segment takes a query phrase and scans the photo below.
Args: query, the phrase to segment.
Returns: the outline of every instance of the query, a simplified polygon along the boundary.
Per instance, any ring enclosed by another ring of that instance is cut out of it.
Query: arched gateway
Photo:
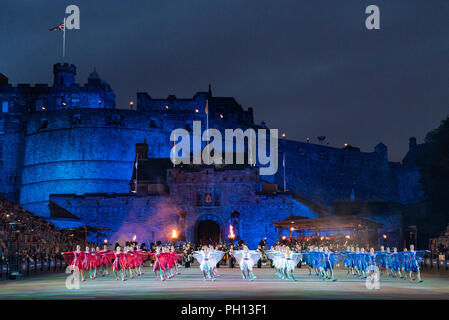
[[[196,223],[194,233],[195,238],[195,242],[207,244],[212,244],[220,242],[222,238],[221,222],[219,218],[213,215],[204,215],[199,218]]]

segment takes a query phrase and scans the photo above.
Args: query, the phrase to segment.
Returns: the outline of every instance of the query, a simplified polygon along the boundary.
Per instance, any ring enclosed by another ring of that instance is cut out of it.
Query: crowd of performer
[[[306,265],[311,276],[316,276],[324,280],[336,281],[334,270],[337,265],[343,266],[347,271],[347,276],[366,278],[373,276],[384,276],[415,280],[422,282],[420,270],[420,263],[427,251],[416,251],[412,244],[409,250],[398,251],[396,247],[392,249],[381,246],[379,252],[371,248],[368,252],[363,248],[347,246],[346,250],[332,251],[327,247],[309,246],[305,251],[299,244],[291,248],[287,245],[278,243],[267,250],[262,243],[256,250],[250,250],[246,244],[241,242],[236,246],[230,245],[226,251],[222,246],[203,245],[199,247],[194,247],[189,244],[176,248],[173,245],[153,244],[148,251],[143,243],[139,248],[136,242],[127,242],[123,248],[117,243],[114,250],[108,250],[106,244],[103,249],[86,247],[83,251],[78,244],[75,251],[63,253],[64,258],[71,269],[79,271],[80,276],[83,281],[101,276],[113,275],[115,279],[124,281],[141,276],[145,261],[149,261],[151,267],[157,280],[165,281],[180,274],[179,268],[182,262],[185,267],[190,267],[193,258],[197,260],[204,281],[215,281],[219,275],[217,270],[226,257],[232,267],[232,260],[239,265],[244,280],[254,281],[256,277],[252,267],[258,264],[269,262],[273,268],[276,275],[281,279],[297,281],[295,277],[295,267]]]

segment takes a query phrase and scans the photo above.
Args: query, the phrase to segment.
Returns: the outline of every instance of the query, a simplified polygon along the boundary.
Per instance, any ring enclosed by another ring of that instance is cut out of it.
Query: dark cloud
[[[445,0],[424,1],[420,0],[372,1],[356,0],[334,1],[203,0],[135,1],[69,1],[31,0],[0,3],[0,71],[10,77],[11,82],[52,82],[51,65],[61,60],[61,34],[47,30],[61,22],[66,5],[77,4],[81,11],[81,31],[67,31],[67,60],[78,65],[78,82],[83,83],[94,66],[115,90],[119,107],[125,108],[138,91],[148,91],[152,97],[165,97],[169,94],[190,98],[196,91],[205,90],[210,81],[215,95],[234,96],[246,107],[254,107],[256,119],[287,132],[289,138],[302,140],[326,134],[332,146],[342,146],[346,141],[369,152],[380,140],[389,146],[390,158],[400,160],[406,151],[408,136],[416,136],[419,141],[447,115],[448,105],[449,2]],[[365,8],[371,4],[379,5],[381,12],[381,31],[369,31],[364,28]]]

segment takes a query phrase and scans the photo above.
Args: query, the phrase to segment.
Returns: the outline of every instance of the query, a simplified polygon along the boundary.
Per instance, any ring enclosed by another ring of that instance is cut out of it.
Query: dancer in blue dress
[[[377,256],[379,272],[382,274],[382,272],[386,272],[384,273],[387,274],[386,263],[386,254],[385,247],[383,246],[381,246],[379,251],[376,252]]]
[[[393,248],[393,252],[391,255],[392,263],[391,261],[391,266],[392,272],[394,277],[397,277],[402,278],[401,271],[401,266],[402,254],[398,252],[396,247]]]
[[[386,275],[390,277],[393,277],[392,262],[392,254],[389,247],[387,247],[386,250],[385,255],[384,253],[385,259],[384,257],[385,263]]]
[[[321,269],[320,267],[321,275],[323,280],[330,279],[328,280],[336,281],[333,270],[335,265],[336,265],[341,257],[341,253],[336,253],[329,251],[328,247],[324,247],[323,252],[320,253],[321,257]]]
[[[354,268],[353,257],[352,253],[354,252],[354,247],[352,247],[348,246],[346,250],[347,251],[340,251],[344,256],[344,263],[343,261],[344,266],[347,270],[347,275],[351,274],[354,275]]]
[[[420,265],[419,265],[427,251],[423,250],[417,251],[414,250],[414,244],[410,245],[410,251],[407,251],[404,255],[405,265],[405,269],[409,272],[409,276],[411,280],[415,280],[412,276],[414,272],[416,275],[418,282],[424,282],[421,278],[420,269]]]

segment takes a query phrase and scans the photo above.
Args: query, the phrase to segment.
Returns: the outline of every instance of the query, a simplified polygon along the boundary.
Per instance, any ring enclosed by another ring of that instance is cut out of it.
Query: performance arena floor
[[[257,279],[253,282],[246,281],[241,278],[240,269],[218,268],[220,276],[215,282],[207,281],[202,281],[202,276],[198,267],[186,269],[181,269],[182,274],[164,282],[156,281],[154,275],[147,266],[143,276],[127,281],[115,281],[112,276],[102,277],[92,280],[81,282],[80,289],[67,290],[65,286],[66,273],[58,273],[36,275],[18,280],[0,281],[0,299],[221,299],[374,299],[449,299],[449,271],[423,272],[424,283],[418,283],[406,280],[381,277],[379,290],[367,289],[364,280],[353,276],[347,276],[344,270],[336,270],[336,282],[324,281],[315,276],[309,276],[306,268],[296,269],[297,283],[290,280],[282,280],[275,276],[272,268],[253,269]]]

